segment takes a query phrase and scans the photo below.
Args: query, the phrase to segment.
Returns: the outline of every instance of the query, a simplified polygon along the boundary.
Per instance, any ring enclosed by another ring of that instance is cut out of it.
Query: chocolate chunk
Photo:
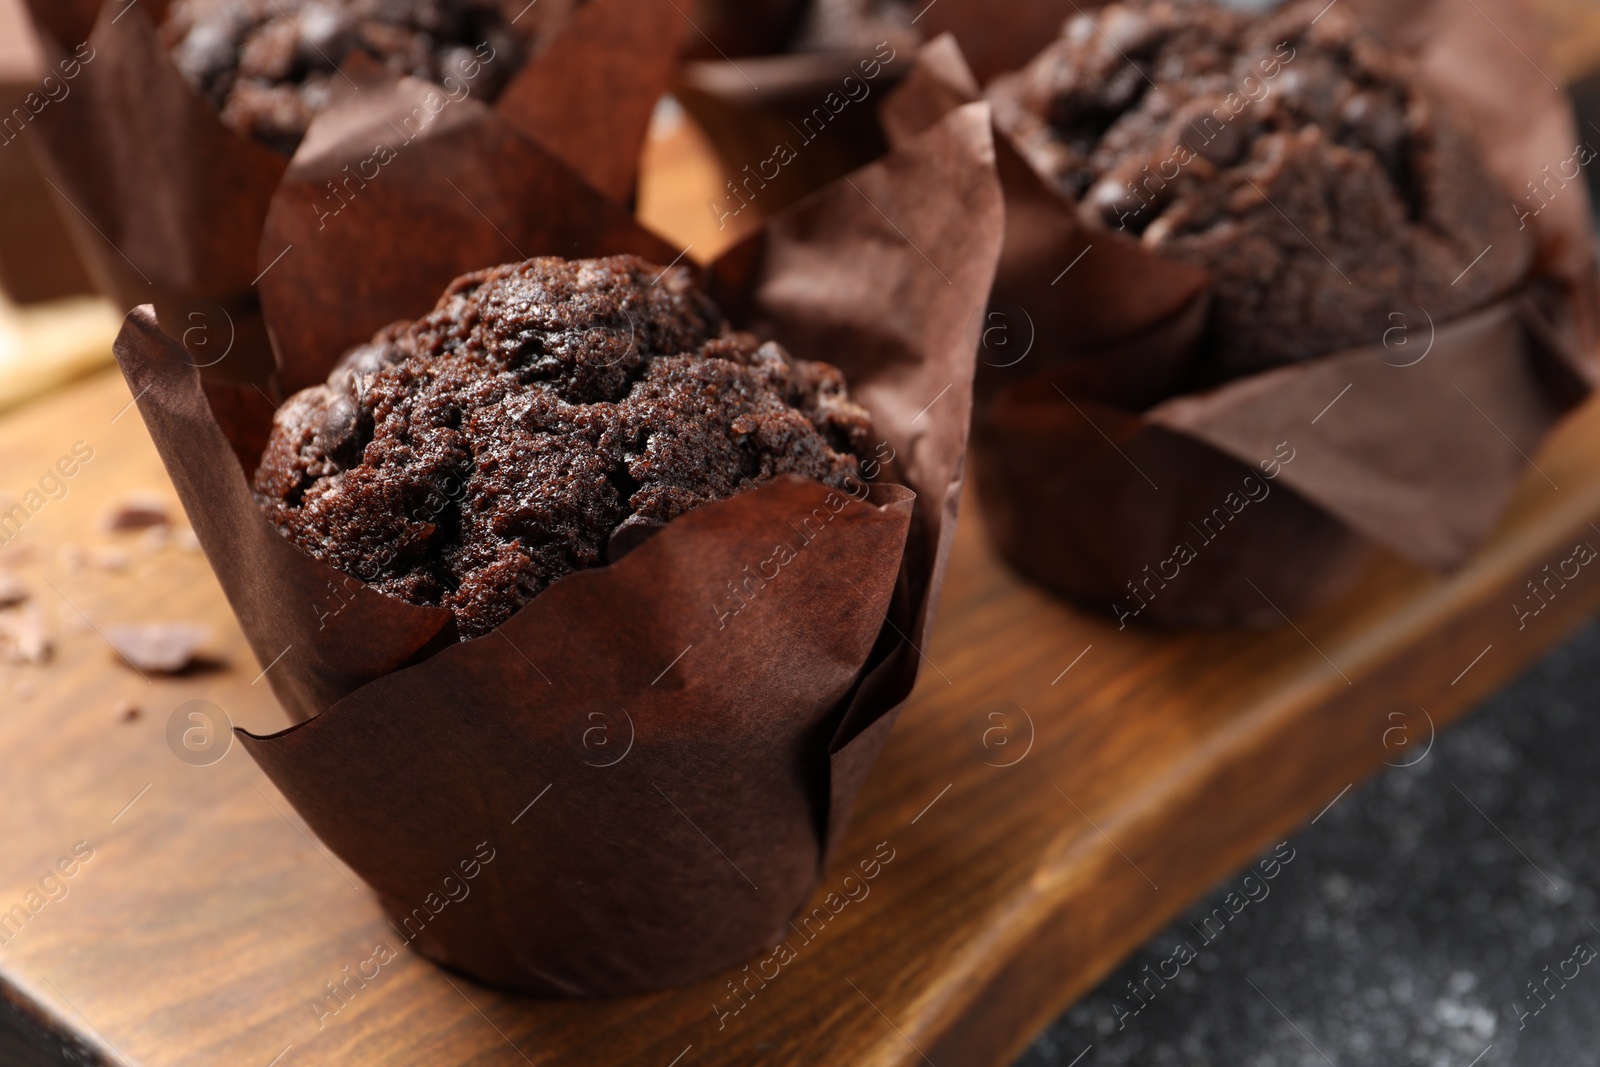
[[[301,391],[281,406],[254,480],[258,500],[283,535],[308,553],[392,596],[453,610],[464,638],[486,634],[557,578],[617,559],[677,516],[785,473],[798,474],[837,487],[857,484],[857,458],[870,444],[870,418],[849,399],[842,375],[828,364],[795,360],[778,345],[732,329],[683,268],[669,270],[626,256],[595,260],[536,259],[467,275],[453,282],[432,313],[415,322],[395,324],[343,357],[324,384]]]

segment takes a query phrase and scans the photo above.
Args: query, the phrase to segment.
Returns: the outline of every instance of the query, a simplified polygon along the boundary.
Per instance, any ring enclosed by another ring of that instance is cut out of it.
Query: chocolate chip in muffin
[[[351,52],[362,51],[395,73],[466,88],[473,95],[492,101],[524,59],[529,43],[513,29],[500,0],[174,0],[160,28],[160,36],[186,79],[216,108],[227,126],[284,154],[293,154],[315,115],[329,104],[341,61]]]
[[[1215,280],[1202,379],[1218,381],[1353,346],[1379,343],[1395,312],[1412,314],[1421,307],[1437,322],[1480,308],[1513,288],[1526,273],[1533,249],[1503,194],[1486,172],[1478,146],[1425,89],[1415,63],[1341,8],[1310,0],[1256,17],[1203,0],[1132,0],[1070,18],[1061,35],[1022,70],[996,80],[989,92],[998,122],[1041,175],[1074,201],[1087,227],[1126,232],[1154,251],[1207,269]],[[1462,274],[1492,244],[1492,251]]]
[[[280,408],[254,480],[258,500],[283,535],[312,555],[394,597],[453,610],[464,638],[486,634],[552,582],[579,569],[602,565],[676,517],[778,475],[795,474],[859,492],[857,459],[870,439],[869,415],[849,398],[842,374],[829,364],[793,359],[779,345],[733,329],[683,268],[664,270],[633,256],[591,260],[533,259],[464,276],[454,281],[431,313],[415,322],[394,324],[344,356],[324,384],[298,392]]]

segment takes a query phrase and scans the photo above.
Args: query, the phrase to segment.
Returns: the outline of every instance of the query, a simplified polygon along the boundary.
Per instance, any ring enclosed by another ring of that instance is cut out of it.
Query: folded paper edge
[[[591,0],[572,11],[508,84],[494,103],[495,110],[522,134],[540,145],[580,175],[599,192],[616,202],[628,202],[634,188],[639,156],[658,100],[668,91],[675,72],[677,55],[690,23],[672,4],[639,5],[633,0]],[[632,73],[647,63],[642,107],[631,97],[622,108],[600,93],[584,91],[592,84],[611,81],[609,63],[625,64]],[[641,61],[637,45],[648,41],[650,53]],[[551,84],[568,87],[564,93],[549,92]]]
[[[1502,509],[1515,483],[1473,497],[1484,514],[1476,525],[1484,531],[1476,535],[1452,527],[1441,508],[1426,509],[1412,522],[1433,519],[1433,527],[1420,537],[1413,522],[1401,527],[1352,510],[1349,503],[1330,493],[1328,485],[1296,468],[1285,472],[1286,482],[1311,503],[1364,538],[1385,547],[1418,564],[1443,572],[1455,570],[1470,558]],[[1540,430],[1540,441],[1594,388],[1578,368],[1589,365],[1544,318],[1533,302],[1520,292],[1435,326],[1435,333],[1492,328],[1501,319],[1521,336],[1522,366],[1531,391],[1540,394],[1555,413]],[[1141,415],[1144,422],[1184,436],[1252,467],[1261,457],[1232,446],[1225,436],[1207,432],[1201,407],[1225,407],[1229,399],[1268,401],[1276,395],[1295,392],[1299,382],[1349,363],[1382,362],[1387,351],[1383,345],[1368,345],[1332,352],[1305,362],[1250,375],[1201,394],[1186,394],[1169,398]],[[1393,415],[1400,418],[1409,410],[1405,396],[1382,391],[1364,401],[1397,408]],[[1551,371],[1564,372],[1565,381],[1551,382]],[[1521,456],[1525,450],[1507,438],[1507,446]],[[1502,397],[1478,398],[1491,406]]]
[[[547,593],[561,586],[581,586],[587,583],[608,582],[613,578],[603,576],[623,568],[649,573],[650,555],[637,556],[641,549],[660,537],[682,538],[694,536],[694,526],[715,521],[719,512],[737,504],[740,508],[751,506],[747,498],[758,499],[768,487],[781,482],[827,487],[815,480],[794,475],[781,475],[745,492],[695,508],[671,521],[641,547],[620,559],[604,565],[578,570],[562,577],[517,609],[502,627],[525,612],[540,610],[538,606]],[[917,497],[915,491],[897,482],[871,485],[869,505],[886,514],[912,511]],[[309,718],[269,734],[243,733],[254,744],[270,744],[282,740],[315,722],[334,716],[347,698],[355,699],[373,682],[351,691],[343,698]],[[497,635],[495,631],[461,642],[454,642],[436,649],[424,657],[404,664],[383,677],[424,666],[456,646],[490,641]]]
[[[120,368],[210,564],[258,660],[268,665],[285,650],[266,640],[270,633],[296,631],[301,627],[270,611],[273,622],[265,626],[237,583],[242,577],[227,558],[230,549],[243,547],[254,559],[264,552],[274,573],[291,573],[307,583],[330,584],[348,578],[341,572],[304,554],[273,528],[254,500],[248,477],[217,421],[196,368],[184,358],[184,349],[161,328],[150,304],[129,311],[113,347]],[[405,616],[410,637],[376,658],[407,664],[455,632],[449,611],[404,604],[397,608],[372,598],[390,599],[362,584],[351,594],[359,614],[371,608]],[[313,671],[311,681],[286,670],[268,673],[268,683],[291,718],[312,718],[332,691],[353,692],[335,672],[331,690],[323,671]],[[185,441],[176,449],[161,428],[174,423],[183,425]],[[225,499],[195,497],[203,485],[222,492]],[[294,581],[284,577],[285,589]]]

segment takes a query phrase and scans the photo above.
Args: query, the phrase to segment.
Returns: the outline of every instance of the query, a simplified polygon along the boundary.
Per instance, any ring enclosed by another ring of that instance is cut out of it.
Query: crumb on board
[[[182,621],[169,622],[107,624],[102,631],[122,660],[141,672],[169,674],[180,672],[196,663],[201,649],[211,639],[211,628],[205,625]]]
[[[31,592],[16,575],[4,569],[0,569],[0,609],[15,607],[30,599]]]
[[[126,496],[116,503],[102,515],[101,528],[107,532],[129,532],[169,526],[171,522],[170,510],[164,500],[150,492]]]
[[[24,607],[0,611],[0,659],[17,664],[41,665],[48,662],[53,654],[53,643],[46,629],[42,614],[36,608]]]

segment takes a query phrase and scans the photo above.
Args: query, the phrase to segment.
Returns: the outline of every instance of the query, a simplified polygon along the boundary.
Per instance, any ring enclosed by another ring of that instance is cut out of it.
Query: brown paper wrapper
[[[1081,227],[1072,204],[1045,185],[1002,135],[996,152],[1007,201],[1006,245],[985,327],[973,437],[975,483],[995,544],[1012,563],[1045,586],[1124,620],[1185,625],[1277,625],[1341,589],[1372,544],[1441,571],[1460,565],[1488,534],[1546,432],[1592,388],[1596,317],[1595,267],[1587,196],[1575,186],[1530,220],[1538,250],[1529,276],[1507,299],[1452,321],[1433,322],[1422,308],[1398,308],[1397,330],[1366,345],[1236,380],[1206,393],[1183,395],[1186,371],[1200,349],[1210,283],[1205,271],[1151,253],[1130,237]],[[1515,0],[1494,0],[1484,17],[1463,17],[1453,0],[1415,0],[1380,9],[1385,30],[1417,54],[1441,97],[1471,124],[1491,172],[1506,190],[1517,190],[1580,143],[1566,99],[1524,57],[1539,55]],[[886,111],[891,143],[923,127],[930,102],[972,99],[976,84],[951,54],[922,65]],[[1493,27],[1519,27],[1514,48]]]
[[[895,478],[857,500],[804,479],[784,478],[682,516],[616,562],[557,581],[491,635],[460,643],[450,614],[385,597],[295,550],[269,526],[246,486],[270,411],[207,385],[145,307],[130,314],[116,354],[198,535],[279,699],[299,724],[269,738],[241,734],[242,743],[323,840],[375,889],[401,937],[431,957],[492,984],[543,995],[613,994],[697,980],[775,943],[814,888],[859,787],[914,683],[955,527],[975,360],[962,326],[983,308],[999,253],[1002,210],[986,104],[960,107],[882,159],[785,213],[709,269],[705,285],[738,324],[780,340],[793,354],[839,365],[894,456]],[[536,146],[509,152],[499,116],[463,108],[460,120],[427,131],[450,149],[417,153],[334,220],[348,237],[302,258],[286,257],[262,286],[289,380],[322,377],[345,344],[379,324],[426,312],[442,286],[387,271],[395,261],[437,278],[518,255],[662,254],[662,245]],[[401,82],[340,107],[288,174],[268,216],[269,237],[305,227],[304,197],[323,168],[369,150],[358,135],[339,141],[329,129],[367,130],[417,88]],[[474,201],[454,216],[452,184]],[[335,304],[324,295],[335,279],[346,287]]]
[[[708,136],[731,186],[720,192],[720,208],[744,217],[766,219],[884,152],[886,147],[876,116],[877,105],[915,58],[903,48],[893,53],[876,78],[863,82],[860,64],[873,58],[871,49],[859,54],[753,56],[734,60],[692,60],[681,66],[672,92]],[[847,87],[860,98],[840,107],[846,87],[845,78],[854,76],[868,91]],[[774,166],[778,146],[789,147],[793,160]],[[837,93],[833,108],[827,103],[828,93]]]
[[[793,144],[798,158],[758,190],[748,210],[763,219],[884,151],[884,141],[870,106],[850,105],[828,121],[825,134],[807,142],[800,127],[851,74],[860,79],[860,61],[873,55],[877,42],[866,42],[852,52],[795,52],[792,41],[810,4],[793,0],[765,3],[704,0],[695,18],[702,31],[686,38],[690,58],[683,64],[673,91],[709,136],[727,173],[737,186],[746,176],[745,166],[755,171],[779,143]],[[1075,5],[1057,0],[1018,0],[997,4],[989,0],[940,0],[924,9],[911,30],[931,41],[946,33],[953,36],[980,82],[1025,63],[1075,12]],[[901,37],[896,58],[870,85],[877,98],[909,70],[913,56]],[[1076,9],[1092,10],[1105,0],[1084,0]]]
[[[925,2],[907,6],[916,16],[909,32],[929,41],[947,33],[953,36],[980,82],[1024,64],[1038,49],[1040,43],[1057,36],[1064,22],[1079,11],[1101,7],[1105,0],[1075,3],[1070,0],[1018,0],[1000,5],[973,0],[939,0],[931,5]],[[795,41],[813,5],[807,0],[703,0],[696,5],[695,22],[700,31],[686,39],[686,54],[697,59],[742,58],[776,55],[806,55],[795,51]]]
[[[35,123],[49,169],[72,209],[69,214],[100,288],[125,308],[152,303],[167,330],[180,337],[209,377],[262,384],[273,365],[254,283],[282,246],[264,249],[260,237],[272,196],[291,161],[225,127],[212,107],[191,90],[157,39],[155,28],[167,5],[107,0],[27,0],[52,62],[85,50],[72,94],[40,115]],[[638,4],[630,0],[589,0],[558,23],[544,28],[534,52],[492,106],[510,127],[561,159],[605,196],[626,200],[652,108],[669,81],[683,21],[666,5]],[[355,61],[346,72],[371,65]]]

